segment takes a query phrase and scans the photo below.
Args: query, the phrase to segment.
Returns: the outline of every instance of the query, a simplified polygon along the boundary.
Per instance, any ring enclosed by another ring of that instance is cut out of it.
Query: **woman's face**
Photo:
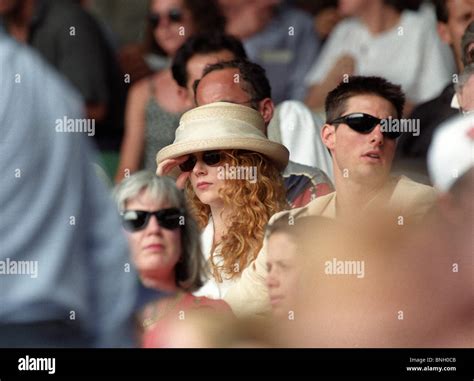
[[[147,225],[141,230],[127,233],[132,252],[132,259],[142,279],[146,285],[146,279],[164,281],[169,280],[174,282],[175,267],[181,256],[181,229],[179,228],[173,230],[164,228],[159,225],[156,216],[152,215],[149,219]],[[163,209],[174,207],[168,203],[159,203],[154,198],[149,195],[148,191],[144,190],[139,193],[136,197],[127,201],[125,206],[125,210],[157,211]]]
[[[194,24],[191,13],[185,6],[183,0],[153,0],[151,6],[150,13],[159,17],[158,25],[154,28],[153,32],[155,39],[159,46],[164,50],[167,55],[172,57],[187,38],[194,34]]]
[[[219,173],[222,173],[222,165],[223,151],[217,151],[221,153],[221,161],[215,164],[206,164],[206,153],[211,151],[204,152],[200,152],[192,154],[197,160],[190,174],[190,179],[193,190],[201,202],[212,207],[223,207],[223,201],[219,195],[219,190],[224,186],[225,180]]]

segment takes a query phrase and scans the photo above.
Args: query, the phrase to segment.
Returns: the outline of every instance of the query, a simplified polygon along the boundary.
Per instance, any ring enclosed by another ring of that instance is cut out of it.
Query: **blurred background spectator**
[[[171,70],[173,78],[183,95],[183,103],[190,108],[194,105],[194,93],[192,86],[195,80],[201,77],[203,69],[209,64],[247,56],[240,41],[230,36],[219,33],[199,33],[189,38],[176,52]],[[146,127],[141,120],[135,123],[131,120],[122,152],[120,163],[116,176],[116,181],[120,181],[126,174],[142,167],[156,172],[156,153],[174,139],[177,122],[172,118],[168,121],[159,119],[157,112],[150,114],[154,109],[158,110],[156,102],[151,96],[147,104],[148,110],[146,118]],[[143,164],[140,164],[140,155],[143,150]],[[145,128],[144,136],[141,130]],[[161,96],[166,98],[166,93]]]
[[[171,68],[168,66],[137,82],[132,86],[128,95],[125,116],[125,134],[120,154],[120,161],[116,176],[116,181],[143,167],[155,170],[154,157],[160,149],[172,143],[182,113],[192,107],[189,103],[186,89],[179,86],[173,78]],[[186,39],[198,33],[224,33],[225,20],[214,0],[152,0],[150,4],[146,40],[147,51],[157,54],[166,55],[171,61]]]
[[[332,33],[306,79],[310,88],[306,100],[308,106],[316,110],[321,110],[327,93],[350,75],[372,75],[381,76],[401,85],[407,96],[405,115],[409,114],[415,105],[428,100],[437,95],[449,81],[453,69],[446,64],[443,48],[435,31],[435,24],[431,18],[422,13],[404,9],[404,2],[381,0],[340,0],[338,5],[341,15],[349,18],[340,22]]]
[[[218,0],[227,19],[226,32],[243,40],[249,59],[264,67],[273,90],[273,97],[276,104],[288,99],[303,100],[306,94],[306,87],[304,79],[312,64],[318,55],[320,42],[314,31],[313,22],[310,15],[287,4],[280,0]]]
[[[117,152],[120,146],[123,132],[123,113],[125,98],[125,82],[121,75],[113,49],[96,19],[83,9],[77,1],[69,0],[3,0],[0,5],[0,16],[9,34],[20,42],[28,44],[34,48],[52,65],[73,84],[82,96],[86,106],[86,117],[95,123],[95,140],[102,152]]]
[[[456,63],[456,73],[442,91],[431,99],[415,108],[409,118],[420,123],[420,136],[414,136],[410,134],[404,134],[399,140],[393,170],[408,174],[424,182],[429,182],[426,162],[427,152],[434,132],[437,126],[449,118],[459,113],[455,95],[455,84],[464,67],[472,62],[472,56],[463,53],[474,41],[474,2],[470,0],[435,0],[438,33],[445,45],[450,47],[451,55]]]
[[[313,17],[314,29],[322,44],[324,43],[331,33],[334,28],[341,19],[341,17],[337,8],[338,0],[295,0],[294,5],[310,13]]]

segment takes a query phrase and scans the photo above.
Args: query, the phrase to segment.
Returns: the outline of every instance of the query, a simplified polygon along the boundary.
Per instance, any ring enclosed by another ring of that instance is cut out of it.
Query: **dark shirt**
[[[119,150],[121,138],[123,133],[123,113],[125,102],[125,86],[113,51],[106,39],[97,21],[76,3],[70,0],[38,0],[31,26],[29,38],[29,44],[38,50],[42,56],[69,80],[81,94],[86,104],[105,104],[107,108],[107,114],[104,120],[95,124],[95,139],[101,150]]]
[[[437,98],[417,106],[409,118],[412,119],[419,119],[420,123],[420,136],[414,136],[411,134],[405,134],[401,136],[398,142],[396,156],[394,163],[394,168],[401,169],[408,165],[414,169],[427,174],[426,158],[433,134],[437,127],[443,122],[453,116],[459,114],[459,111],[451,107],[451,103],[455,92],[454,85],[449,84]]]

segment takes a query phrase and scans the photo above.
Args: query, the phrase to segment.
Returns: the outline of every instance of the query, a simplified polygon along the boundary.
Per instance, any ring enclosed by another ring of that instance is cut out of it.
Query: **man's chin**
[[[357,171],[354,175],[357,178],[358,182],[363,184],[365,183],[369,184],[380,183],[386,182],[389,176],[389,172],[385,166],[379,165],[364,165],[359,167]]]

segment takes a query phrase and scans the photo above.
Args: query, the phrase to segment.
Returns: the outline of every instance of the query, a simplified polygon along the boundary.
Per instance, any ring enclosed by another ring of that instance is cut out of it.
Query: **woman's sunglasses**
[[[132,232],[135,232],[146,228],[151,216],[154,215],[158,222],[159,226],[166,229],[173,230],[180,227],[181,217],[184,217],[184,210],[177,208],[168,208],[152,212],[137,210],[126,210],[120,213],[122,220],[122,224],[125,230]]]
[[[371,132],[378,125],[384,120],[388,122],[388,119],[380,119],[368,114],[362,113],[354,113],[337,118],[327,124],[338,124],[343,123],[348,125],[352,129],[358,132],[363,134],[367,134]],[[401,136],[401,132],[397,132],[383,131],[384,136],[390,139],[395,139]]]
[[[202,154],[202,160],[206,165],[210,166],[214,166],[220,163],[221,159],[221,152],[217,151],[207,151]],[[188,172],[192,171],[197,162],[197,157],[194,155],[190,155],[188,159],[183,163],[179,165],[180,169],[184,172]]]
[[[181,10],[179,9],[170,9],[168,12],[167,17],[170,23],[176,23],[181,22],[183,18],[183,14]],[[148,16],[148,18],[150,23],[153,28],[154,28],[158,27],[163,16],[161,14],[157,13],[153,13]]]

